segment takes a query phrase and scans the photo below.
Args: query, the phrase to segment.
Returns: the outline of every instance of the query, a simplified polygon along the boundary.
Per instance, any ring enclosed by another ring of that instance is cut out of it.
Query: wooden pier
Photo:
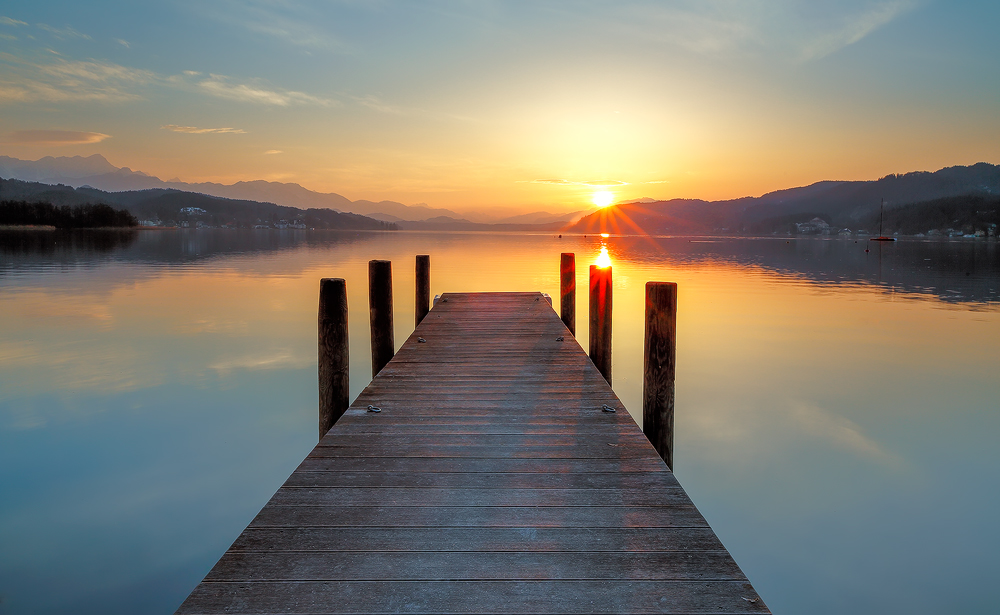
[[[177,613],[519,613],[768,613],[767,607],[563,322],[540,293],[445,294],[402,346],[182,604]]]

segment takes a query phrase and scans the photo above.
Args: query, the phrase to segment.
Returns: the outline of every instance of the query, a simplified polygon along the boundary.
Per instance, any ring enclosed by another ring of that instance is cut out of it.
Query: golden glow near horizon
[[[600,252],[594,264],[599,268],[604,268],[611,267],[612,263],[609,255],[607,247],[602,245],[600,249]]]
[[[613,203],[615,196],[613,192],[603,190],[594,192],[592,196],[592,201],[595,206],[602,208],[607,207]]]

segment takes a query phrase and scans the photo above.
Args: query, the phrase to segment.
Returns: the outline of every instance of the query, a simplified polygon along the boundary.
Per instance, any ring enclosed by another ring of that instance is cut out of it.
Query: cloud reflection
[[[819,440],[825,440],[830,446],[853,453],[857,456],[889,466],[894,467],[901,465],[902,461],[898,456],[886,450],[875,440],[865,434],[862,427],[844,416],[834,414],[809,401],[801,400],[791,400],[783,415],[789,419],[788,425],[796,428],[803,434]]]
[[[209,369],[215,370],[221,375],[226,375],[235,370],[243,369],[248,370],[293,369],[310,366],[314,359],[295,355],[291,350],[285,349],[265,354],[250,354],[217,361],[209,365]]]

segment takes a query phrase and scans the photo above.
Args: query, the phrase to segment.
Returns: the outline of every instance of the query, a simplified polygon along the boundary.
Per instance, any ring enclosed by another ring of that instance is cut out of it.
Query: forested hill
[[[22,201],[47,203],[57,206],[70,206],[90,204],[105,204],[125,209],[139,220],[160,226],[219,227],[244,228],[304,228],[362,230],[395,230],[397,225],[356,214],[339,212],[328,209],[302,209],[254,201],[230,199],[170,189],[156,189],[118,192],[108,192],[87,187],[74,188],[66,185],[53,185],[9,179],[0,179],[0,201]]]

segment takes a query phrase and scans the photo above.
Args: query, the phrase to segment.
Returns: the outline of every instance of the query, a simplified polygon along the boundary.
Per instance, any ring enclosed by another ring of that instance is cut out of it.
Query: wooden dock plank
[[[455,553],[484,551],[493,552],[623,552],[630,553],[696,551],[721,551],[725,548],[709,527],[687,528],[556,528],[534,527],[494,528],[449,528],[445,531],[426,527],[388,528],[372,527],[362,534],[351,528],[325,527],[249,527],[234,543],[229,551],[323,551],[404,552],[441,551]]]
[[[250,527],[403,527],[557,527],[580,528],[675,527],[707,527],[707,523],[694,506],[617,507],[503,506],[490,507],[472,506],[384,506],[372,507],[350,506],[290,506],[268,503],[251,523]]]
[[[678,552],[591,552],[577,551],[570,557],[560,552],[457,552],[429,551],[409,552],[282,550],[284,551],[227,552],[220,566],[206,577],[207,581],[247,582],[252,581],[410,581],[414,580],[435,581],[444,579],[456,581],[533,580],[731,580],[742,573],[725,550]]]
[[[659,459],[643,457],[631,459],[495,459],[439,458],[420,460],[422,472],[443,472],[526,473],[571,473],[630,472],[667,472]],[[314,471],[363,471],[402,472],[413,471],[414,458],[388,457],[316,457],[310,456],[299,466]]]
[[[626,506],[687,505],[686,496],[682,489],[665,487],[652,490],[640,489],[619,489],[453,488],[370,487],[282,487],[271,499],[272,503],[289,506],[377,506],[381,505],[430,507],[437,506],[513,507],[524,506],[581,506],[585,507]]]
[[[539,293],[446,294],[377,376],[282,486],[177,611],[184,613],[767,613],[766,606],[563,323]],[[603,412],[605,403],[618,412]]]
[[[282,488],[305,487],[343,487],[348,488],[371,487],[401,487],[431,489],[436,488],[503,489],[604,490],[614,491],[619,489],[644,491],[679,490],[680,486],[673,482],[665,481],[657,473],[547,473],[504,473],[468,472],[464,473],[426,472],[379,472],[309,471],[300,469],[289,478]]]
[[[431,613],[453,614],[476,613],[527,613],[550,614],[623,613],[646,614],[665,613],[707,614],[768,613],[766,607],[746,581],[620,581],[598,580],[574,581],[554,580],[532,581],[421,581],[388,581],[204,582],[197,587],[181,609],[186,613],[235,612],[258,614],[284,613],[295,614],[329,613],[350,615],[358,614]]]

